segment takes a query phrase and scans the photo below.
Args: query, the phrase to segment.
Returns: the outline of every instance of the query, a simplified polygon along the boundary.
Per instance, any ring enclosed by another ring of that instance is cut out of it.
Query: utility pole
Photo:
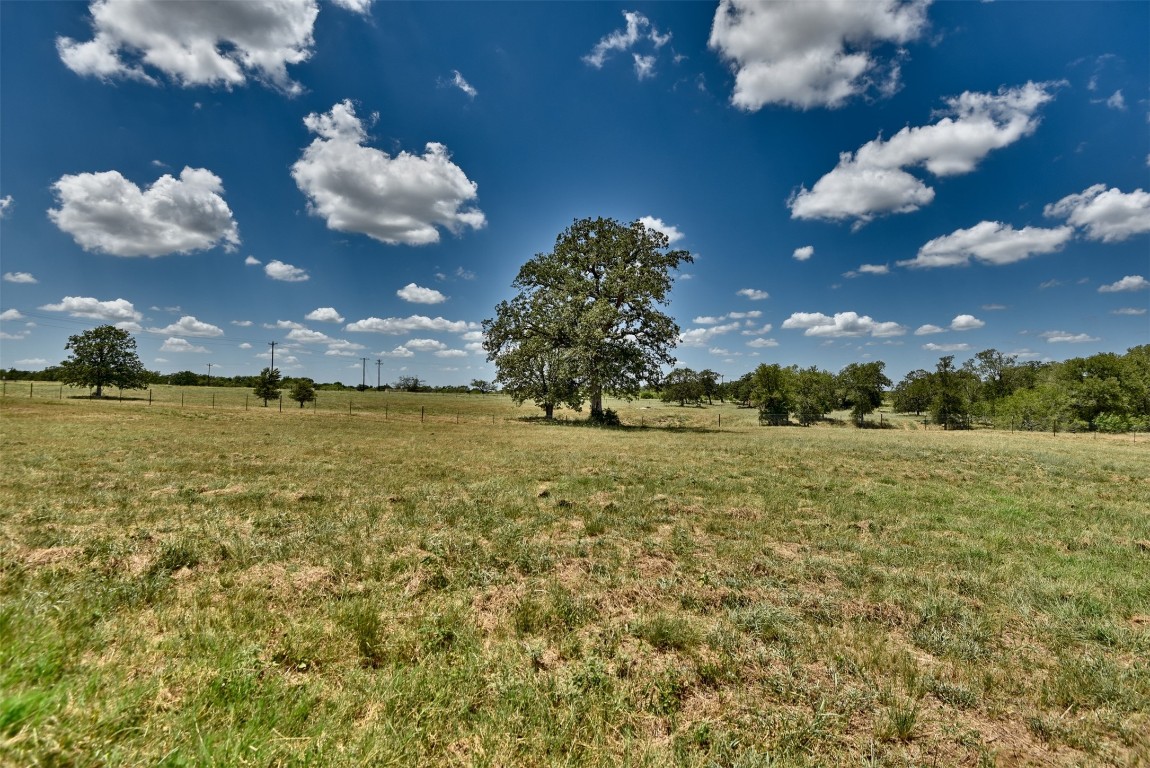
[[[270,369],[274,371],[274,350],[277,342],[269,342],[271,349],[271,364]]]
[[[366,388],[366,362],[367,358],[361,358],[363,371],[362,375],[361,386],[361,391],[364,391]]]
[[[213,364],[209,362],[208,364],[207,362],[208,372],[208,384],[210,387],[211,383],[211,369]]]
[[[377,373],[377,392],[380,388],[380,377],[381,365],[382,361],[380,359],[376,359]]]

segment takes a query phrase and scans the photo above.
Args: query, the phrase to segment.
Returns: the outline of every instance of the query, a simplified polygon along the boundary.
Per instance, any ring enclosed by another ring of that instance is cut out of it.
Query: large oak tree
[[[565,400],[543,390],[563,380],[575,383],[577,400],[589,399],[592,420],[603,419],[603,392],[635,395],[645,381],[657,379],[662,366],[675,364],[671,352],[680,332],[676,322],[658,308],[667,303],[675,269],[693,259],[685,250],[670,250],[666,235],[637,221],[624,225],[610,218],[579,219],[558,236],[553,252],[539,254],[522,266],[512,284],[520,293],[496,306],[496,318],[484,320],[485,348],[498,370],[498,380],[521,401],[527,399],[557,404]],[[540,374],[539,361],[544,360],[546,374]]]
[[[148,374],[136,352],[136,342],[128,331],[109,325],[102,325],[77,335],[70,336],[65,348],[72,351],[71,357],[60,364],[60,381],[70,385],[95,387],[94,397],[102,397],[104,386],[115,386],[121,389],[148,389]]]

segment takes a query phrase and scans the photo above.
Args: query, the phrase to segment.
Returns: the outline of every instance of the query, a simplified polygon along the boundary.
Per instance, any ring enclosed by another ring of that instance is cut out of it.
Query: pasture
[[[904,418],[892,429],[757,427],[754,410],[681,408],[650,402],[614,403],[628,429],[542,423],[501,396],[321,393],[315,408],[242,406],[243,390],[216,390],[211,404],[173,388],[157,388],[154,399],[94,402],[17,391],[11,382],[0,409],[0,764],[93,766],[630,765],[636,766],[915,765],[1150,765],[1150,438],[929,431]]]

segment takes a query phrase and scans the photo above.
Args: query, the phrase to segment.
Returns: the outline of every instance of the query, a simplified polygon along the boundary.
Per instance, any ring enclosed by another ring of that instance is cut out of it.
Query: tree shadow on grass
[[[136,401],[147,402],[149,398],[135,395],[111,395],[105,394],[98,397],[91,395],[68,395],[65,399],[73,400],[114,402],[125,401]]]
[[[549,419],[544,416],[528,416],[516,418],[518,422],[565,428],[577,428],[609,431],[628,432],[655,431],[677,433],[711,434],[724,431],[716,428],[681,425],[636,424],[604,424],[596,423],[587,418],[569,419],[554,418]]]

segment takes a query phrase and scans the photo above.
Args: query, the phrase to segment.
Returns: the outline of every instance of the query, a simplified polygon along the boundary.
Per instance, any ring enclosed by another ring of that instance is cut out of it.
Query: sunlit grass
[[[629,428],[614,430],[522,420],[539,412],[495,396],[341,392],[342,407],[242,407],[242,390],[211,403],[27,399],[10,393],[0,403],[4,471],[0,491],[0,765],[376,764],[813,765],[1018,763],[1126,765],[1150,759],[1150,461],[1150,445],[1126,439],[913,429],[759,428],[755,412],[729,406],[695,409],[644,401],[613,403]]]

